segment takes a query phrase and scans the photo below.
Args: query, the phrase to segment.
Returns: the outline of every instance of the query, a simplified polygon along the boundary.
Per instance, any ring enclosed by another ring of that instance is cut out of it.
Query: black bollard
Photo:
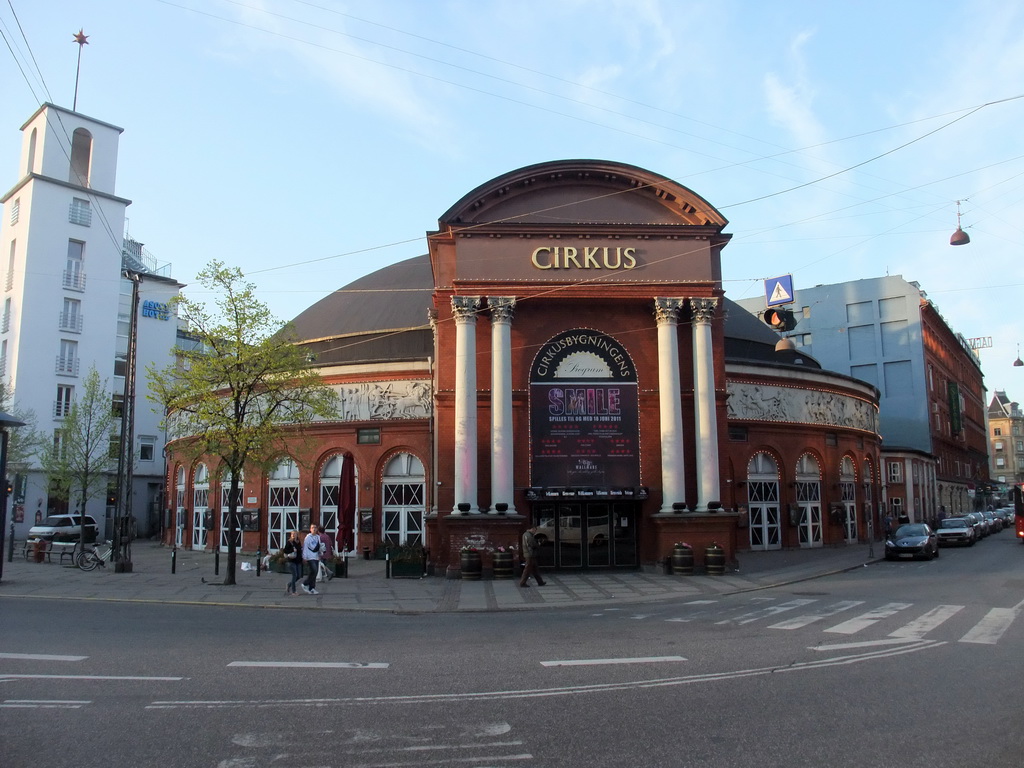
[[[10,525],[10,531],[8,545],[7,561],[12,563],[15,545],[15,525],[13,520]],[[2,556],[1,552],[0,556]]]
[[[261,550],[257,548],[256,559],[256,574],[258,578],[261,574]]]
[[[214,549],[214,576],[219,575],[219,549]]]
[[[171,573],[174,574],[176,573],[176,548],[172,548],[171,561]]]

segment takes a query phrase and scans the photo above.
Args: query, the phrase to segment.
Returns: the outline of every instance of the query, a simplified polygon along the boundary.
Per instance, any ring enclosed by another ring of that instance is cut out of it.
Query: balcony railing
[[[64,270],[63,275],[63,287],[72,290],[84,291],[86,279],[84,272]]]
[[[56,374],[63,375],[78,376],[79,373],[80,361],[77,357],[67,357],[57,356],[56,361]]]
[[[59,330],[68,332],[81,333],[83,328],[83,316],[77,313],[61,312],[59,315]]]
[[[70,403],[59,400],[55,400],[53,408],[53,416],[56,418],[61,418],[66,417],[71,407]]]

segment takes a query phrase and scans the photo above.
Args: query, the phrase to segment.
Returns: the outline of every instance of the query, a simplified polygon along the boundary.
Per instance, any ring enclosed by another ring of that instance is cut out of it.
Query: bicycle
[[[77,555],[75,563],[82,571],[90,571],[96,568],[97,566],[105,568],[106,562],[110,559],[112,552],[112,542],[108,540],[101,545],[85,549]]]

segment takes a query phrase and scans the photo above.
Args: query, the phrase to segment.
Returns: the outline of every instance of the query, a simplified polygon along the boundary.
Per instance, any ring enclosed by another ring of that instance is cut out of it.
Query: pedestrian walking
[[[539,572],[537,562],[537,556],[539,552],[539,545],[536,539],[537,526],[532,526],[522,535],[522,549],[524,560],[524,568],[519,583],[519,587],[528,587],[531,575],[537,582],[538,586],[544,586],[546,582],[542,578]]]
[[[290,569],[291,579],[286,589],[286,594],[293,595],[297,594],[297,590],[296,585],[302,577],[303,560],[302,559],[302,543],[299,538],[299,531],[294,530],[290,532],[290,536],[283,549],[286,562],[287,562]]]
[[[319,567],[321,551],[323,546],[319,536],[319,527],[315,524],[311,524],[309,533],[303,542],[302,557],[308,573],[307,578],[302,587],[306,594],[319,594],[315,587]]]

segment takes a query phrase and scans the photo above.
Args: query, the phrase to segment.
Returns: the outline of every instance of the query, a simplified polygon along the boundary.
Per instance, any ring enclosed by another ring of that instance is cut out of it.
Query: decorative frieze
[[[732,419],[810,424],[856,429],[874,433],[878,431],[878,410],[869,402],[841,393],[730,381],[727,385],[728,399],[728,417]]]

